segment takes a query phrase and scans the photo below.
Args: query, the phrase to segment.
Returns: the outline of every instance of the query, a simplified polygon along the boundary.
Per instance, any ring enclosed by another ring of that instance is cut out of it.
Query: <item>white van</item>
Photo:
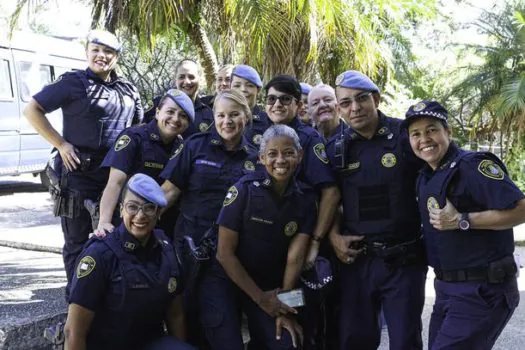
[[[78,42],[28,33],[14,33],[12,40],[8,40],[7,33],[0,34],[0,175],[18,175],[24,173],[40,174],[42,181],[46,184],[47,178],[44,171],[51,151],[51,145],[40,136],[27,121],[23,114],[23,110],[33,95],[42,89],[42,87],[52,82],[66,71],[83,69],[87,67],[84,47]],[[62,132],[62,114],[60,109],[46,115],[57,132]]]

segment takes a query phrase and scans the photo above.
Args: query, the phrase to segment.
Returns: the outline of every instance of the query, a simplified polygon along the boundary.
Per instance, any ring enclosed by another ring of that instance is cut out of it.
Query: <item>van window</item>
[[[0,99],[4,100],[8,100],[14,98],[13,93],[12,84],[9,61],[1,58],[0,63]]]
[[[21,90],[20,94],[23,101],[28,102],[32,96],[38,92],[46,85],[50,84],[52,81],[51,66],[47,65],[39,65],[35,63],[25,62],[19,62],[19,67],[21,79]]]

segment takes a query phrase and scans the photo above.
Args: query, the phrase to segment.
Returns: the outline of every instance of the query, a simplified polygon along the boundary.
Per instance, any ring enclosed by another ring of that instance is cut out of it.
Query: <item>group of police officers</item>
[[[525,197],[509,178],[504,164],[491,153],[468,152],[458,148],[452,140],[447,111],[436,101],[423,101],[409,108],[404,120],[388,117],[379,110],[380,88],[364,74],[349,70],[336,77],[335,88],[323,83],[312,87],[285,74],[274,77],[265,86],[256,70],[246,65],[225,65],[218,72],[214,96],[199,97],[199,67],[193,60],[182,60],[176,67],[175,87],[154,100],[155,106],[144,114],[137,89],[114,72],[122,46],[114,35],[99,30],[89,33],[86,48],[88,68],[84,71],[67,72],[34,96],[24,114],[39,133],[55,147],[59,154],[52,165],[60,180],[52,188],[56,214],[60,216],[65,240],[63,252],[67,277],[66,298],[70,305],[65,330],[65,349],[242,349],[241,314],[247,315],[251,349],[378,349],[381,331],[380,315],[383,311],[392,350],[423,349],[421,317],[428,265],[434,267],[436,298],[430,324],[428,349],[491,349],[519,302],[512,227],[525,221]],[[280,293],[301,288],[306,304],[299,308],[291,307],[280,299]],[[64,118],[62,134],[53,128],[44,115],[61,107]],[[100,216],[95,228],[85,200],[99,202]],[[180,259],[188,245],[196,260]],[[264,111],[255,102],[264,89]]]

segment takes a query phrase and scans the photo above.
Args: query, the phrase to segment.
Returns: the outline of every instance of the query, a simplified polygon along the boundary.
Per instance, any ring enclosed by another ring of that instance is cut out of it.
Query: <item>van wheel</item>
[[[42,186],[48,189],[51,184],[51,182],[48,176],[47,175],[45,170],[39,173],[40,179]]]

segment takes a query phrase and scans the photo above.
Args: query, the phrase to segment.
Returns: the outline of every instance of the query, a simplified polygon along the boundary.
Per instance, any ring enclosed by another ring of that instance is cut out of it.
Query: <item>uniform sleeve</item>
[[[56,81],[46,86],[39,92],[33,96],[33,97],[44,110],[46,113],[51,112],[63,106],[72,100],[74,91],[80,91],[85,90],[82,85],[82,82],[71,73],[65,73],[59,77]]]
[[[229,189],[224,200],[223,205],[217,220],[218,225],[221,225],[239,233],[241,232],[244,218],[244,212],[248,190],[242,183],[237,183]]]
[[[169,160],[166,165],[163,171],[161,172],[160,177],[165,180],[169,180],[171,182],[181,190],[187,187],[191,173],[193,164],[192,163],[192,153],[188,146],[187,148],[188,143],[181,143],[178,148],[174,151],[173,155]]]
[[[80,254],[74,273],[72,280],[69,301],[71,303],[77,304],[94,312],[102,302],[108,281],[108,277],[109,271],[100,251],[101,244],[92,244]]]
[[[524,198],[524,196],[520,189],[516,186],[496,161],[484,155],[477,155],[471,159],[461,162],[461,175],[460,180],[465,181],[469,194],[473,200],[486,210],[496,209],[497,210],[511,209],[515,207],[516,202]]]
[[[299,225],[298,232],[307,234],[312,237],[314,231],[317,220],[318,209],[318,205],[317,196],[313,193],[307,193],[302,199],[304,205],[302,209],[304,214],[302,219]]]
[[[334,176],[328,159],[323,141],[319,135],[312,135],[303,147],[304,155],[301,170],[303,174],[303,180],[305,181],[318,190],[328,187],[335,184]]]
[[[110,167],[118,169],[122,171],[128,175],[132,175],[135,171],[135,162],[141,157],[140,150],[140,143],[139,136],[127,129],[121,133],[121,134],[113,146],[108,152],[102,164],[102,167]]]

